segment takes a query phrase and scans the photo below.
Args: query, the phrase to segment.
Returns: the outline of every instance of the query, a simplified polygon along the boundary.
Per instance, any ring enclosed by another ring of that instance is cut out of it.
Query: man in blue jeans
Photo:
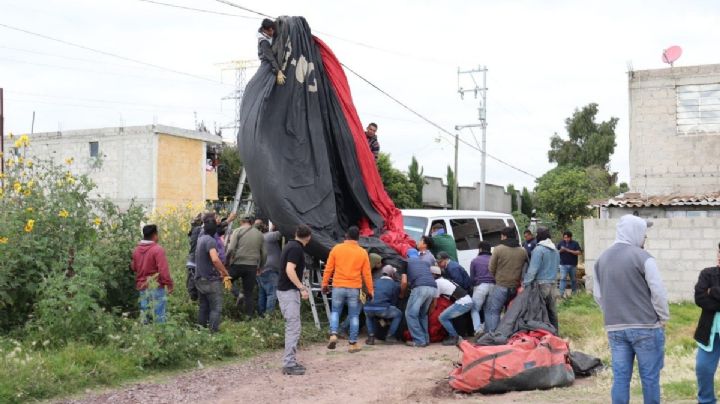
[[[645,404],[660,403],[660,372],[664,365],[665,325],[669,319],[669,310],[666,292],[655,259],[643,249],[646,236],[647,227],[652,224],[634,215],[625,215],[618,220],[615,242],[599,256],[594,268],[594,281],[593,294],[603,313],[611,351],[613,372],[613,384],[611,394],[613,404],[629,403],[629,390],[635,356],[637,359]]]
[[[434,305],[437,285],[431,272],[429,263],[421,259],[417,250],[411,248],[407,253],[408,257],[407,264],[407,272],[406,279],[411,291],[406,308],[405,315],[408,328],[412,337],[412,341],[407,341],[407,345],[413,347],[428,347],[430,340],[428,326],[428,314]]]
[[[578,256],[583,252],[578,242],[572,239],[573,235],[570,231],[563,232],[563,239],[556,247],[560,254],[560,280],[559,289],[561,298],[565,296],[566,288],[566,278],[570,276],[572,294],[577,293],[577,282],[576,277],[578,260]]]
[[[469,312],[473,306],[473,302],[471,296],[458,284],[442,276],[442,271],[440,267],[435,266],[430,268],[436,281],[437,289],[435,295],[435,299],[442,295],[451,300],[453,304],[445,309],[439,316],[439,321],[447,332],[448,336],[442,341],[442,345],[447,346],[457,345],[459,341],[459,336],[452,322],[453,319]]]
[[[495,284],[490,293],[485,304],[485,332],[490,333],[495,331],[500,321],[501,313],[515,297],[520,283],[523,270],[527,264],[528,258],[526,251],[520,244],[516,237],[516,230],[513,226],[501,229],[501,241],[495,248],[490,259],[489,270],[495,280]]]
[[[391,324],[384,342],[388,344],[393,344],[397,342],[396,334],[402,320],[402,314],[401,310],[397,308],[398,304],[400,288],[399,284],[395,279],[396,270],[392,265],[387,265],[382,268],[382,275],[378,280],[374,281],[374,292],[373,300],[367,303],[364,308],[368,333],[367,345],[375,345],[375,318],[391,320]]]

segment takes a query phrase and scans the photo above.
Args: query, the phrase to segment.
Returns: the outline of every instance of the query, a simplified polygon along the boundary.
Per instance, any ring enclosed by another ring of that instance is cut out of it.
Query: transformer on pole
[[[463,100],[466,93],[472,93],[477,100],[479,95],[480,104],[478,108],[478,120],[481,122],[477,124],[456,125],[455,129],[459,131],[465,128],[481,127],[482,131],[481,152],[481,175],[479,205],[479,210],[486,210],[486,133],[487,123],[486,119],[487,71],[487,66],[478,66],[477,68],[463,71],[458,67],[458,92]],[[474,85],[470,88],[463,88],[461,84],[461,76],[468,75]],[[478,84],[476,77],[480,72],[482,75],[482,86]]]

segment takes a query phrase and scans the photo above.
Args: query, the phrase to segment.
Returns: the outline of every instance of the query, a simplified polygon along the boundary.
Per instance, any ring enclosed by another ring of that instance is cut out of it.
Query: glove
[[[282,71],[278,71],[276,79],[276,83],[279,85],[283,85],[285,83],[286,77],[283,73]]]
[[[226,290],[231,290],[232,288],[232,278],[228,276],[229,277],[224,277],[223,280],[224,286]]]
[[[322,286],[322,293],[327,295],[328,294],[330,293],[330,290],[329,286]]]

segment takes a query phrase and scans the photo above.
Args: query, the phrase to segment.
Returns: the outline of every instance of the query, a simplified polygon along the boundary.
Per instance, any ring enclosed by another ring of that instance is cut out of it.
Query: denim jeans
[[[696,374],[698,386],[698,404],[714,404],[717,402],[715,394],[714,381],[714,377],[717,370],[720,359],[720,334],[716,334],[714,340],[713,349],[710,353],[698,347],[696,359]]]
[[[637,357],[639,374],[641,380],[644,402],[646,404],[660,404],[660,372],[664,365],[664,349],[665,341],[664,330],[660,328],[646,329],[634,328],[618,331],[609,331],[608,336],[612,359],[613,377],[613,383],[611,394],[613,404],[624,404],[629,403],[630,385],[635,357]]]
[[[273,311],[276,305],[277,297],[277,286],[279,278],[278,272],[272,270],[266,271],[257,277],[258,287],[259,285],[258,302],[258,314],[262,316]]]
[[[498,327],[500,320],[500,315],[502,311],[515,296],[517,292],[517,288],[509,288],[497,285],[495,285],[489,295],[488,301],[485,305],[485,332],[494,332]]]
[[[573,265],[560,265],[560,279],[559,288],[561,297],[565,295],[566,287],[566,278],[568,275],[570,276],[572,293],[576,293],[577,289],[577,282],[576,277],[577,267]]]
[[[222,281],[216,280],[197,279],[196,283],[199,299],[199,311],[198,322],[200,326],[207,327],[213,332],[218,332],[221,320],[221,316],[223,301],[223,288]]]
[[[472,320],[474,332],[478,332],[483,326],[481,319],[480,313],[494,285],[490,283],[483,283],[476,286],[472,294],[473,306],[471,313]]]
[[[140,301],[141,317],[144,323],[146,324],[150,322],[160,323],[164,323],[166,319],[166,304],[167,298],[165,288],[154,288],[140,291]],[[152,309],[152,314],[148,312]]]
[[[357,342],[359,330],[359,321],[360,305],[359,296],[360,288],[332,288],[332,303],[330,325],[330,330],[331,334],[337,334],[343,308],[347,303],[348,309],[348,316],[350,324],[349,335],[349,342],[353,343]]]
[[[470,311],[473,307],[473,303],[462,304],[454,303],[454,304],[445,309],[439,316],[439,320],[440,322],[451,337],[455,337],[459,335],[452,324],[452,319],[460,316]]]
[[[366,305],[364,311],[366,318],[366,324],[368,331],[368,335],[375,335],[375,318],[380,318],[390,320],[392,320],[387,336],[394,336],[397,332],[402,320],[402,313],[396,306],[389,306],[383,309],[379,308],[374,308],[371,306]]]
[[[405,314],[408,328],[415,344],[420,345],[426,345],[430,343],[428,327],[428,311],[437,290],[435,287],[427,286],[419,286],[412,289],[408,301]]]

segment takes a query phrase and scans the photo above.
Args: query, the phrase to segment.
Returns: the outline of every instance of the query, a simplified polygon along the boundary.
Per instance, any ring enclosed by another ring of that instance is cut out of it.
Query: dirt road
[[[253,359],[226,366],[190,371],[164,381],[130,385],[119,390],[97,393],[77,399],[63,400],[58,403],[111,403],[115,404],[136,403],[150,404],[169,403],[275,403],[279,402],[320,404],[381,403],[415,402],[420,403],[443,403],[464,400],[497,404],[522,402],[545,403],[570,402],[605,402],[595,397],[596,401],[585,396],[581,399],[575,394],[567,394],[574,390],[583,388],[583,382],[566,391],[528,392],[492,396],[456,394],[449,389],[446,378],[452,367],[452,362],[459,359],[459,351],[454,347],[445,347],[435,344],[427,348],[414,348],[379,345],[364,348],[361,353],[349,354],[343,343],[334,351],[329,351],[322,345],[314,345],[301,351],[298,358],[308,369],[306,376],[283,376],[280,372],[280,352],[264,354]]]

